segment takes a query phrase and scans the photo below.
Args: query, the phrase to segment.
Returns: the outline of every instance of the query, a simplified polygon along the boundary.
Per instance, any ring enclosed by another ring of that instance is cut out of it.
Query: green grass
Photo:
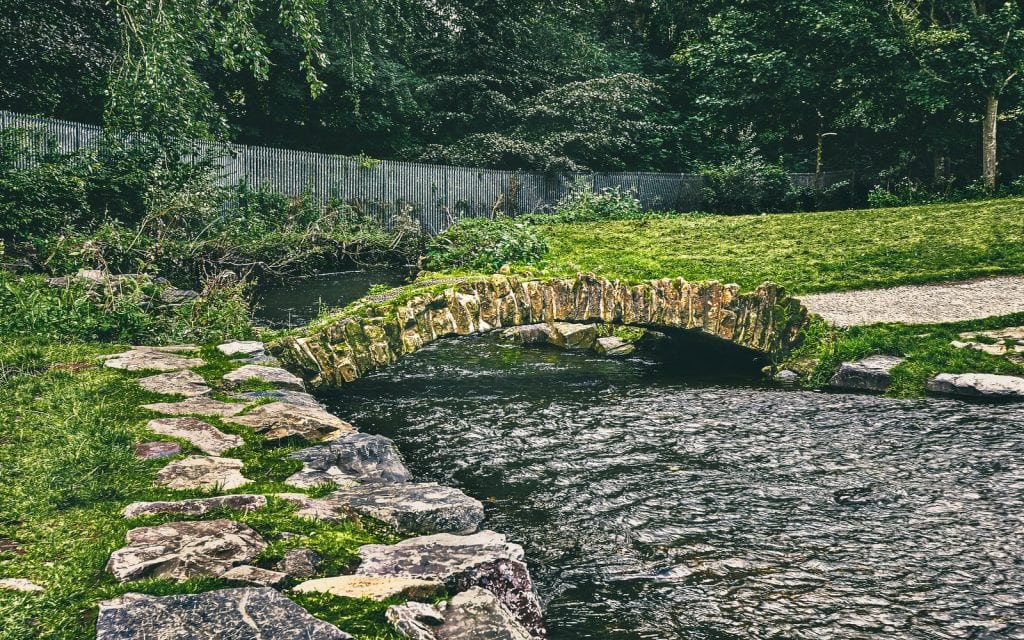
[[[666,216],[647,219],[549,225],[545,229],[550,253],[525,266],[558,275],[585,271],[633,281],[680,276],[694,281],[713,280],[736,283],[748,290],[767,280],[781,284],[793,293],[809,293],[1024,273],[1024,199],[1016,198],[956,204],[838,212],[754,216]]]
[[[0,537],[18,542],[19,553],[0,553],[0,577],[25,577],[47,588],[44,594],[23,594],[0,589],[0,640],[82,640],[95,638],[96,603],[129,591],[160,595],[204,591],[230,584],[213,578],[180,583],[163,580],[143,580],[122,585],[104,570],[110,553],[122,546],[128,529],[173,520],[180,516],[150,517],[127,521],[119,513],[131,501],[202,497],[203,492],[176,492],[153,485],[154,474],[168,462],[136,460],[132,450],[135,443],[159,438],[143,428],[154,415],[139,405],[168,398],[141,390],[133,381],[139,376],[95,366],[96,356],[120,350],[109,345],[56,345],[23,340],[0,342]],[[293,506],[273,498],[268,508],[252,513],[211,513],[201,518],[229,517],[249,524],[271,544],[257,562],[268,567],[290,547],[306,546],[317,550],[326,560],[323,572],[336,574],[354,566],[356,549],[363,544],[397,540],[393,533],[371,522],[353,521],[332,525],[295,517]],[[203,418],[225,431],[242,435],[246,444],[225,454],[243,459],[245,475],[255,481],[235,492],[266,494],[294,490],[281,482],[300,465],[284,456],[296,447],[271,447],[249,429]],[[336,623],[365,640],[397,639],[384,620],[385,605],[321,595],[302,599],[315,615]],[[235,364],[207,349],[202,355],[212,361],[202,371],[211,382]],[[185,446],[182,455],[197,452]],[[298,535],[292,539],[281,535],[286,532]]]

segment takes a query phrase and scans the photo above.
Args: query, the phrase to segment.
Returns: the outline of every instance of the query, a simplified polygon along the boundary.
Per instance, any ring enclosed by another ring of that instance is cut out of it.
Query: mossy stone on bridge
[[[770,356],[782,354],[798,343],[808,315],[804,307],[775,284],[766,283],[751,292],[741,293],[738,286],[714,282],[692,283],[680,278],[656,280],[634,284],[601,278],[591,274],[579,274],[575,277],[540,279],[501,275],[469,279],[453,284],[411,290],[389,302],[360,304],[306,329],[303,335],[286,337],[270,346],[272,353],[294,370],[301,372],[314,386],[340,386],[392,363],[439,338],[478,334],[501,328],[546,322],[595,322],[652,328],[700,331],[714,338]]]

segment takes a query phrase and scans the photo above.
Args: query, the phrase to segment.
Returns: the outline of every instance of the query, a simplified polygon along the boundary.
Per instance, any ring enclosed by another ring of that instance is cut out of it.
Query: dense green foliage
[[[534,229],[525,223],[506,218],[470,218],[459,222],[443,234],[432,238],[427,248],[425,267],[432,270],[468,270],[488,272],[496,271],[504,265],[521,263],[539,258],[546,252],[547,247]]]

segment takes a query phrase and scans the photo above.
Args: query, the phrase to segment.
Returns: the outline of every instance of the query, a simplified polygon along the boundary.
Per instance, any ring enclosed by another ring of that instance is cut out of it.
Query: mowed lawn
[[[534,265],[552,273],[594,272],[609,277],[634,280],[681,276],[691,280],[717,280],[737,283],[747,290],[767,280],[782,284],[793,294],[881,287],[912,283],[962,280],[976,277],[1024,273],[1024,197],[957,204],[853,211],[745,216],[676,216],[634,220],[550,225],[544,229],[551,251]]]

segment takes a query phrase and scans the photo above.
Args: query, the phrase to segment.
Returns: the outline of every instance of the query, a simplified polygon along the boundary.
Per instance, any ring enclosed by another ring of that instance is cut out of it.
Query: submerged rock
[[[266,548],[266,544],[256,532],[246,525],[229,520],[166,523],[162,525],[132,529],[127,534],[128,546],[113,552],[106,569],[122,582],[144,578],[165,578],[182,581],[201,576],[219,577],[233,567],[250,562]]]
[[[173,403],[158,403],[143,405],[143,408],[159,413],[175,416],[192,415],[200,415],[224,417],[236,415],[246,408],[247,404],[227,403],[204,397],[196,397]]]
[[[125,518],[134,518],[151,515],[168,514],[195,516],[203,515],[214,509],[229,509],[239,511],[250,512],[267,507],[267,498],[261,495],[250,495],[238,494],[232,495],[170,502],[166,501],[148,502],[134,502],[123,509],[122,513]]]
[[[483,520],[484,512],[482,503],[459,490],[434,483],[403,483],[399,484],[368,484],[343,488],[329,495],[325,500],[348,508],[360,514],[385,522],[404,532],[413,533],[463,533],[475,531]]]
[[[362,598],[382,601],[397,597],[413,599],[428,599],[434,597],[443,590],[444,584],[438,580],[391,577],[347,575],[307,581],[293,588],[297,592],[314,592],[327,593],[337,596],[353,598]]]
[[[197,448],[209,454],[218,455],[225,451],[244,445],[244,440],[239,436],[225,433],[213,426],[194,418],[186,417],[182,418],[164,418],[152,420],[146,425],[147,429],[161,435],[179,438],[187,441]]]
[[[1024,400],[1024,378],[1013,376],[969,373],[967,374],[939,374],[928,381],[926,386],[928,391],[932,393],[970,398],[994,400]]]
[[[187,397],[195,397],[209,395],[212,390],[206,383],[203,377],[189,370],[181,370],[152,376],[140,379],[136,382],[144,389],[156,393],[171,395],[179,395]]]
[[[390,607],[386,614],[387,619],[400,633],[413,640],[531,640],[531,634],[516,621],[511,612],[490,592],[480,588],[472,588],[434,607],[420,603],[408,603]]]
[[[313,442],[332,439],[355,431],[353,426],[322,409],[279,402],[258,406],[245,415],[226,419],[227,422],[250,427],[261,433],[269,440],[277,440],[293,437],[300,437]]]
[[[337,628],[314,617],[298,605],[271,588],[238,588],[196,594],[159,597],[137,594],[129,594],[100,603],[96,640],[255,640],[261,638],[280,640],[352,640],[350,636]]]
[[[881,393],[887,390],[891,382],[891,372],[895,367],[904,362],[905,358],[883,355],[876,355],[854,362],[843,362],[830,381],[829,385],[835,389],[857,391],[864,391]]]
[[[286,480],[286,484],[302,488],[308,488],[323,484],[350,485],[354,481],[369,483],[402,483],[411,479],[411,474],[405,466],[397,449],[392,441],[381,436],[358,433],[352,433],[326,444],[294,452],[288,456],[303,462],[303,469]]]
[[[244,463],[237,459],[209,456],[190,456],[184,459],[171,462],[157,473],[156,483],[172,489],[183,490],[199,489],[206,490],[229,490],[237,488],[251,482],[240,473]]]
[[[300,392],[305,390],[304,382],[298,377],[284,369],[276,367],[272,367],[250,364],[241,367],[224,375],[222,379],[227,387],[238,387],[249,381],[254,380],[272,385],[276,387]]]

